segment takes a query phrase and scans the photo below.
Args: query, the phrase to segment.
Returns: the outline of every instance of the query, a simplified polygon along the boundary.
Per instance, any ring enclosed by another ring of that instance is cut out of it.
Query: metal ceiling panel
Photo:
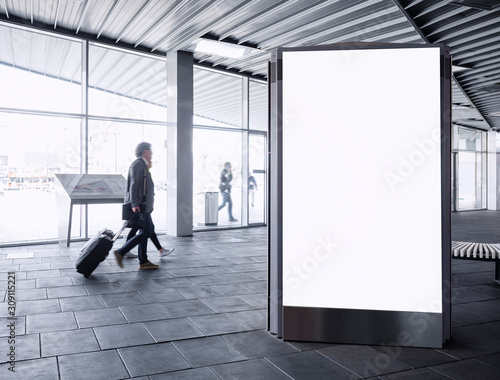
[[[490,127],[495,130],[500,130],[500,117],[493,116],[500,111],[500,75],[499,71],[500,53],[500,2],[496,2],[460,1],[450,2],[434,0],[419,1],[401,0],[399,2],[430,43],[443,42],[449,46],[452,54],[453,64],[467,68],[454,74],[456,82],[479,112],[481,116],[477,118],[487,121],[480,127],[484,129]],[[453,104],[457,102],[454,93]],[[457,120],[457,124],[465,120]],[[473,125],[477,127],[475,120]]]
[[[456,82],[453,89],[453,102],[472,109],[475,105],[485,121],[472,120],[469,126],[484,129],[493,128],[500,129],[500,118],[490,115],[500,111],[499,73],[500,51],[500,7],[495,7],[497,2],[482,0],[458,1],[421,0],[183,0],[1,0],[0,5],[0,20],[12,25],[31,26],[75,37],[82,36],[96,42],[152,52],[162,57],[169,51],[183,50],[193,52],[196,43],[200,38],[205,37],[251,46],[261,51],[241,59],[231,59],[194,52],[195,62],[208,66],[239,72],[262,79],[266,79],[270,51],[281,46],[293,47],[348,42],[431,43],[442,42],[451,47],[454,63],[470,69],[455,73]],[[76,82],[80,80],[78,44],[54,41],[14,29],[5,29],[0,26],[0,63]],[[148,62],[116,51],[104,52],[91,48],[92,70],[90,76],[91,85],[104,90],[133,97],[157,104],[164,104],[165,90],[156,78],[162,77],[165,69],[164,62]],[[195,98],[198,109],[208,113],[213,106],[211,117],[237,125],[241,123],[240,111],[232,107],[220,108],[221,99],[232,99],[235,93],[214,75],[198,72]],[[464,112],[455,112],[461,124],[472,118],[462,118]],[[213,94],[211,103],[202,97],[202,93]],[[18,44],[31,47],[27,50],[14,48]],[[27,57],[25,51],[32,52]]]

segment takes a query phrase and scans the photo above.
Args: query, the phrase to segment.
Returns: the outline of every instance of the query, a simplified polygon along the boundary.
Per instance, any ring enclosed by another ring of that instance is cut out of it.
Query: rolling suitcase
[[[114,243],[130,222],[126,221],[123,226],[117,234],[113,234],[112,230],[104,229],[100,231],[85,244],[77,261],[75,266],[77,272],[83,274],[85,278],[88,278],[101,262],[105,260]]]

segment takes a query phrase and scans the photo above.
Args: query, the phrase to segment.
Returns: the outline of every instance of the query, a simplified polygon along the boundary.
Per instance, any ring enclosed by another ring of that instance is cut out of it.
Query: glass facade
[[[458,126],[453,126],[453,161],[452,192],[453,196],[452,211],[458,211],[484,209],[487,207],[487,203],[486,154],[486,143],[487,133]]]
[[[30,115],[0,112],[0,207],[2,214],[0,221],[0,244],[15,241],[30,241],[57,238],[57,216],[54,192],[55,173],[79,173],[81,164],[80,149],[80,130],[81,120],[73,118]],[[79,231],[79,219],[75,212],[73,231]]]
[[[12,66],[0,65],[0,178],[0,206],[10,218],[0,218],[0,244],[58,240],[58,219],[55,195],[55,174],[120,174],[126,177],[129,165],[135,159],[134,150],[139,141],[149,141],[153,146],[152,176],[155,183],[155,210],[153,217],[157,232],[166,231],[167,187],[167,136],[166,132],[167,76],[165,58],[106,46],[90,42],[41,33],[24,28],[0,26],[0,38],[13,38],[18,41]],[[205,204],[199,195],[208,191],[218,191],[220,173],[225,161],[231,162],[233,169],[232,193],[233,215],[238,221],[229,223],[226,208],[220,211],[218,227],[229,228],[265,223],[267,103],[267,84],[241,76],[194,67],[194,130],[193,134],[194,180],[194,228],[202,227]],[[86,238],[104,227],[114,229],[121,225],[121,206],[117,204],[95,204],[73,207],[71,238]],[[37,52],[44,48],[43,57],[48,57],[45,73],[38,73],[29,71],[29,57]],[[46,54],[56,45],[62,46],[68,55],[67,61]],[[252,173],[258,184],[251,197],[248,184],[243,181],[243,174]],[[84,70],[85,54],[88,54],[88,70]],[[87,89],[80,84],[88,80]],[[253,208],[247,201],[253,198]],[[218,88],[215,93],[209,88]]]

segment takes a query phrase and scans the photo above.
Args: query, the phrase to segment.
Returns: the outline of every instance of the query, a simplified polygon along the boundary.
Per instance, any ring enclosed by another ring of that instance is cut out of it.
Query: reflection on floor
[[[8,379],[155,379],[357,379],[362,378],[395,379],[500,379],[500,287],[493,280],[494,263],[453,261],[453,339],[442,349],[430,349],[353,345],[283,342],[266,332],[267,292],[267,229],[261,227],[229,231],[201,232],[190,238],[159,237],[165,246],[176,246],[173,254],[161,260],[151,244],[150,260],[161,264],[159,270],[138,272],[136,259],[124,259],[125,268],[120,270],[111,254],[98,268],[92,278],[87,279],[75,272],[74,265],[83,243],[74,243],[68,248],[56,245],[32,246],[0,249],[0,287],[5,295],[0,310],[0,377]],[[15,275],[16,320],[9,320],[7,291],[10,271]],[[13,330],[15,334],[13,355],[10,350]],[[10,363],[9,355],[15,356],[15,363]],[[14,364],[16,373],[8,371]]]

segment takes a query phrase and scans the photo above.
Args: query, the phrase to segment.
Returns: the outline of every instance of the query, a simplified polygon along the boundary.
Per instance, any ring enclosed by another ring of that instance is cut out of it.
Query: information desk
[[[68,247],[70,246],[73,205],[101,204],[122,203],[124,200],[124,196],[126,185],[126,179],[121,175],[95,174],[56,174],[56,203],[58,210],[58,225],[59,243]]]

